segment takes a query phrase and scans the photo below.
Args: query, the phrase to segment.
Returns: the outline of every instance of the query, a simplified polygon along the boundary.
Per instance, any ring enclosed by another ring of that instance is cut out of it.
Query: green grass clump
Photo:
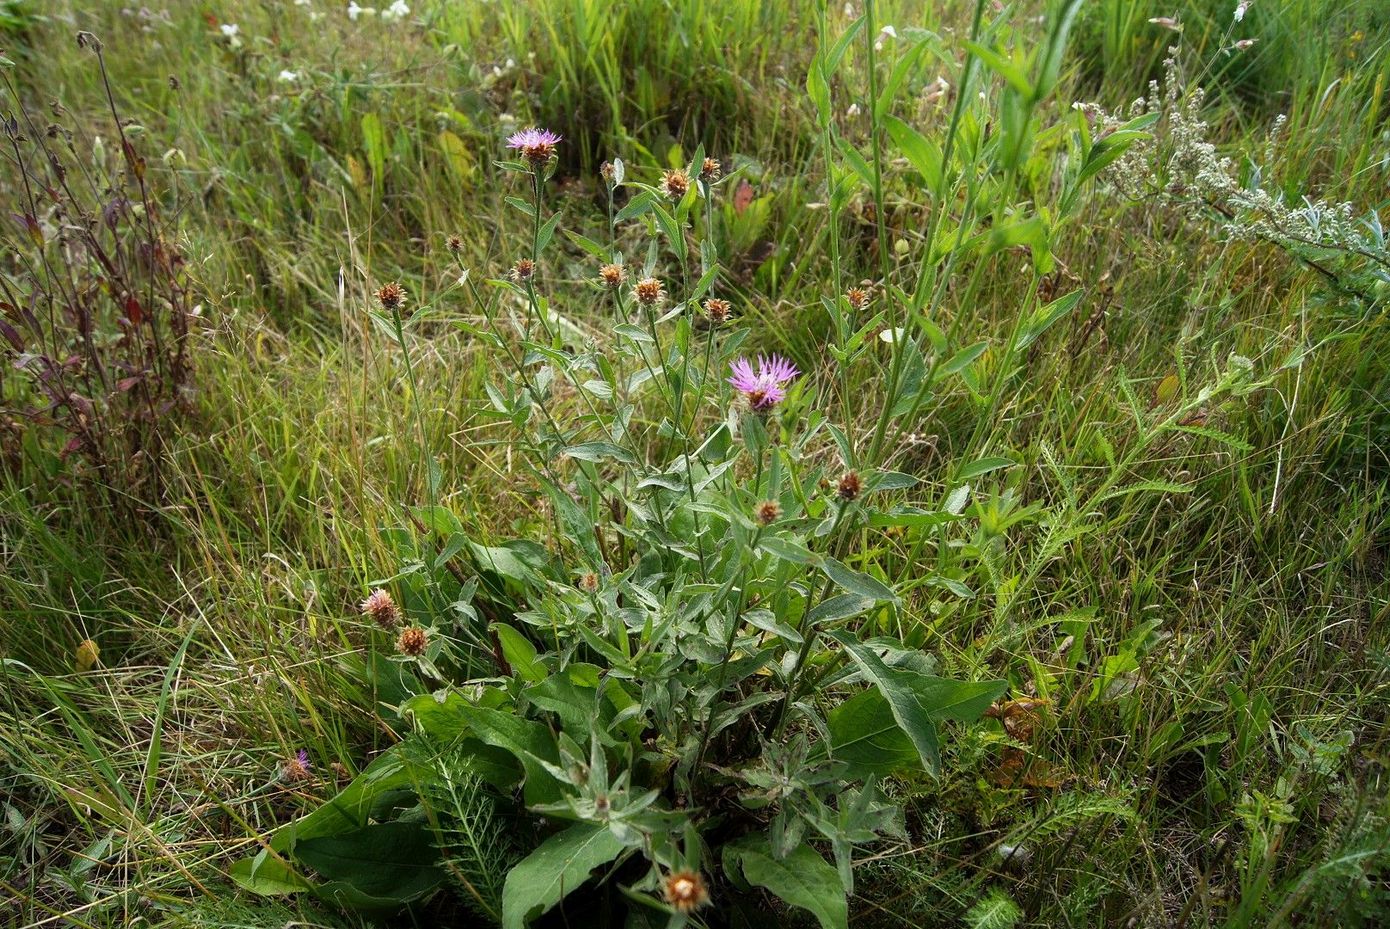
[[[621,157],[629,180],[648,184],[705,150],[734,172],[688,232],[719,247],[719,281],[753,350],[787,353],[806,373],[780,420],[790,438],[827,416],[871,466],[914,476],[846,541],[848,565],[895,588],[905,605],[866,615],[856,632],[905,642],[949,678],[1005,680],[1009,692],[981,725],[951,725],[940,774],[894,776],[879,787],[906,811],[901,834],[856,854],[852,926],[1376,926],[1390,919],[1390,825],[1384,729],[1390,680],[1388,267],[1381,229],[1390,159],[1390,15],[1379,4],[1257,0],[1237,23],[1234,3],[1082,3],[1051,79],[1044,61],[1062,4],[875,3],[873,27],[851,33],[867,4],[549,0],[460,4],[419,0],[397,21],[323,1],[130,4],[0,0],[0,51],[15,94],[2,108],[73,132],[69,177],[102,195],[101,171],[123,162],[100,70],[77,30],[100,37],[113,100],[182,256],[192,318],[188,405],[160,429],[161,493],[115,490],[31,408],[38,389],[8,347],[0,379],[0,908],[2,925],[359,925],[364,918],[318,900],[250,898],[226,874],[278,828],[321,806],[412,729],[397,711],[411,684],[357,604],[374,586],[392,586],[410,616],[431,616],[418,508],[436,503],[480,546],[530,538],[573,564],[576,544],[557,533],[511,424],[488,392],[509,385],[497,347],[481,339],[503,278],[531,239],[526,178],[499,168],[505,135],[535,122],[567,136],[546,198],[563,220],[541,266],[542,294],[568,323],[561,341],[572,356],[611,341],[613,307],[594,298],[597,261],[582,242],[614,242],[635,270],[652,251],[679,299],[677,249],[640,218],[616,224],[599,165]],[[448,888],[397,920],[495,919],[506,873],[541,837],[444,750],[410,768],[446,772],[420,788],[448,862]],[[1351,204],[1346,226],[1281,224],[1184,176],[1170,112],[1109,141],[1072,103],[1118,113],[1164,79],[1171,45],[1181,89],[1206,88],[1200,116],[1238,186],[1297,211],[1305,199]],[[40,255],[58,282],[67,266],[52,234],[79,218],[41,209],[47,252],[26,240],[21,140],[5,138],[2,321],[21,312]],[[415,316],[400,343],[370,317],[376,289],[401,280]],[[653,454],[675,443],[655,399],[632,413]],[[799,454],[835,479],[845,453],[824,429]],[[770,917],[716,905],[696,915],[711,927]],[[1123,141],[1128,154],[1077,183],[1084,161]],[[840,296],[863,281],[870,304],[855,317]],[[883,410],[905,382],[918,393],[896,416]],[[55,316],[53,356],[75,335]],[[581,400],[556,394],[557,409],[579,417]],[[525,611],[508,589],[487,602]],[[288,775],[302,748],[312,776]]]

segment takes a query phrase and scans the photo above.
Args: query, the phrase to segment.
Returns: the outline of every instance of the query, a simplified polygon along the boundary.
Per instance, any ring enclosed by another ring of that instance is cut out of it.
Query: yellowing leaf
[[[1170,374],[1163,378],[1157,387],[1155,393],[1155,405],[1165,404],[1172,400],[1176,395],[1179,387],[1179,380],[1175,374]]]
[[[459,136],[448,130],[443,130],[438,135],[438,142],[444,154],[451,173],[463,186],[470,186],[474,170],[474,162],[466,144]]]
[[[74,663],[76,671],[80,673],[88,671],[99,663],[99,648],[93,640],[89,638],[82,641],[76,649]]]
[[[368,182],[367,174],[365,168],[359,160],[351,155],[347,155],[347,165],[354,187],[360,189],[366,186]]]

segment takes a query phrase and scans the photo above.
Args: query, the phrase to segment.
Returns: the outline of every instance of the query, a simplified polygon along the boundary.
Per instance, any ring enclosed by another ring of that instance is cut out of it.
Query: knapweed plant
[[[392,533],[403,563],[362,606],[384,635],[362,674],[385,719],[407,734],[329,803],[282,829],[233,873],[244,886],[266,892],[312,891],[344,905],[385,910],[425,898],[446,882],[481,918],[517,929],[561,906],[565,925],[728,925],[735,914],[797,907],[826,927],[846,927],[857,853],[904,833],[898,782],[940,775],[943,733],[976,720],[1005,689],[1004,681],[944,677],[905,601],[875,561],[870,529],[910,525],[946,533],[963,511],[967,479],[1011,463],[997,457],[957,463],[936,508],[905,507],[896,496],[919,479],[884,467],[897,433],[931,399],[933,386],[968,369],[982,350],[945,351],[948,337],[929,322],[957,255],[1032,244],[1037,276],[1050,270],[1040,221],[1006,205],[1009,191],[1027,185],[1018,167],[1031,156],[1037,107],[1055,82],[1073,4],[1066,5],[1043,50],[1015,67],[1036,72],[1009,85],[1007,132],[983,156],[975,118],[959,103],[939,150],[899,120],[885,128],[914,156],[938,203],[971,193],[955,231],[935,212],[917,280],[898,287],[884,246],[877,285],[824,295],[832,332],[830,375],[817,384],[812,363],[761,350],[721,276],[717,201],[732,175],[700,149],[686,166],[635,180],[620,159],[604,165],[609,241],[566,232],[545,197],[562,138],[531,128],[509,138],[514,206],[530,234],[512,247],[509,273],[484,283],[471,276],[412,316],[400,286],[381,287],[376,328],[409,359],[411,322],[449,311],[452,297],[474,311],[465,327],[497,362],[486,393],[518,481],[536,502],[518,540],[486,542],[450,507],[421,422],[417,443],[424,488],[408,526]],[[829,206],[833,225],[851,197],[872,196],[882,224],[884,185],[876,109],[870,162],[834,131],[828,79],[856,37],[864,42],[871,100],[879,98],[872,3],[841,38],[819,51],[808,84],[832,173]],[[981,391],[983,424],[1026,345],[1077,302],[1076,294],[1020,308],[1019,328]],[[546,256],[564,240],[587,261],[598,312],[574,312],[549,285]],[[912,588],[947,601],[972,592],[924,558]],[[992,158],[1002,186],[993,205],[974,200],[975,170],[964,159]],[[987,47],[974,44],[960,80],[959,101],[975,99],[970,82]],[[851,262],[830,236],[836,287]],[[866,405],[851,384],[881,383],[884,395]],[[982,428],[966,449],[977,456],[990,444]],[[845,376],[852,365],[874,366],[866,378]],[[966,222],[994,227],[967,237]]]

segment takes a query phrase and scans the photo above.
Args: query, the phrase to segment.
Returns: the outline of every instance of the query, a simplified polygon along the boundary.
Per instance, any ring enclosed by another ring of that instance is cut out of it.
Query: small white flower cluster
[[[379,11],[374,7],[361,6],[356,0],[351,0],[347,9],[347,15],[351,21],[357,21],[362,17],[380,16],[382,21],[387,22],[401,20],[410,15],[411,10],[405,0],[395,0],[387,7]]]
[[[240,28],[238,24],[234,23],[222,23],[219,27],[220,34],[227,40],[228,46],[233,49],[241,47],[242,43],[240,36]]]
[[[1263,146],[1262,165],[1252,163],[1243,182],[1235,159],[1222,155],[1210,140],[1211,130],[1201,113],[1206,94],[1201,88],[1186,89],[1172,49],[1165,63],[1166,76],[1163,85],[1151,81],[1148,98],[1139,98],[1123,110],[1111,114],[1095,104],[1076,104],[1090,122],[1092,137],[1099,140],[1134,118],[1156,113],[1161,118],[1150,128],[1151,138],[1139,141],[1101,174],[1101,181],[1118,193],[1133,200],[1150,199],[1186,207],[1203,206],[1222,215],[1221,233],[1234,239],[1265,240],[1295,251],[1305,247],[1351,251],[1365,254],[1368,248],[1385,252],[1368,233],[1378,217],[1359,220],[1351,203],[1304,197],[1300,203],[1290,203],[1281,192],[1263,187],[1264,177],[1274,163],[1286,119],[1281,116],[1275,122]]]

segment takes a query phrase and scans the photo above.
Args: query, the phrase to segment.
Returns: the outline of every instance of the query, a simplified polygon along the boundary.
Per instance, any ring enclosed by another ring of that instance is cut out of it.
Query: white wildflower
[[[282,82],[296,82],[299,78],[299,73],[295,71],[286,69],[281,71],[278,76],[277,79]]]
[[[382,19],[387,21],[402,19],[410,14],[410,8],[404,0],[394,0],[394,2],[381,13]]]
[[[1246,12],[1252,0],[1240,0],[1235,9],[1234,14],[1234,21],[1238,23],[1243,21]]]
[[[851,103],[846,111],[846,116],[849,118],[854,118],[860,115],[861,109],[857,103]]]
[[[236,38],[239,33],[239,26],[234,23],[225,23],[220,26],[221,34],[230,39]]]

